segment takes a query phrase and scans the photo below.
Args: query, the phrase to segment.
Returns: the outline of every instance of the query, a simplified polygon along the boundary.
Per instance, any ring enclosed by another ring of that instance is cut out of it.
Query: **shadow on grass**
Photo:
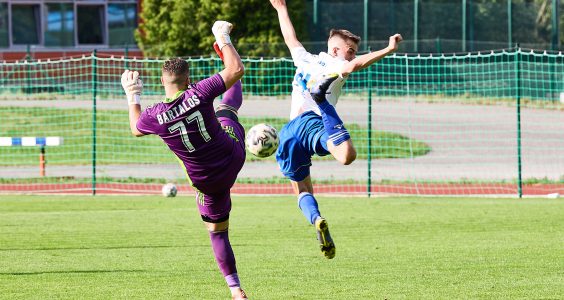
[[[186,245],[172,246],[168,245],[154,246],[150,245],[142,246],[126,246],[104,247],[55,247],[33,248],[0,248],[0,251],[40,251],[63,250],[99,250],[134,249],[138,249],[161,248],[188,248],[201,247],[208,248],[211,246],[207,244],[203,245],[196,245],[190,244],[192,245]]]
[[[51,271],[29,272],[0,272],[0,275],[13,275],[20,276],[33,275],[56,274],[80,274],[103,273],[139,273],[148,272],[145,270],[77,270],[73,271]]]

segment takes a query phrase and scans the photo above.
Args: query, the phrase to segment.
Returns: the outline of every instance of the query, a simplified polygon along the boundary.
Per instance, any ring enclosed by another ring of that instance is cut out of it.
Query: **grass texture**
[[[318,197],[321,211],[328,221],[337,246],[337,257],[332,260],[326,260],[318,249],[314,228],[306,222],[297,207],[295,197],[247,197],[235,196],[233,202],[230,237],[237,260],[239,276],[251,299],[561,299],[564,294],[564,201],[557,199],[434,198],[369,198]],[[152,196],[141,197],[113,196],[21,196],[3,195],[0,199],[0,299],[229,299],[229,292],[213,258],[208,235],[200,220],[193,195],[181,195],[174,199]]]

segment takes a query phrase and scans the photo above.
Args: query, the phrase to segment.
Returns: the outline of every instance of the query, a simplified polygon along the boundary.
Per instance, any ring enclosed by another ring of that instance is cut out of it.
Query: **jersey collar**
[[[173,98],[166,98],[162,101],[165,103],[169,103],[173,101],[178,98],[181,94],[185,92],[186,91],[181,90],[179,91],[175,94]]]

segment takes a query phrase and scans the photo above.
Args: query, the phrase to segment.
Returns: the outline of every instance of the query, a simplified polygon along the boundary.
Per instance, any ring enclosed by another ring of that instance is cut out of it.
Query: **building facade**
[[[29,58],[36,59],[78,55],[92,52],[94,49],[103,53],[138,56],[142,55],[135,42],[134,33],[139,21],[140,1],[130,0],[0,0],[0,60],[9,60]]]

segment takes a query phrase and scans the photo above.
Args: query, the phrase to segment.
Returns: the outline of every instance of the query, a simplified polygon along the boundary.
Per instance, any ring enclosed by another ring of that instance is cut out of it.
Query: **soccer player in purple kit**
[[[122,76],[122,83],[128,99],[131,134],[138,136],[157,134],[178,158],[196,192],[196,201],[203,221],[208,229],[216,261],[230,289],[233,299],[248,299],[242,288],[237,273],[235,258],[228,236],[229,215],[231,208],[230,190],[245,161],[244,129],[238,121],[237,112],[242,103],[242,93],[240,79],[244,73],[244,67],[239,55],[231,43],[229,35],[232,27],[230,23],[223,21],[216,21],[212,29],[216,40],[218,53],[223,59],[225,68],[217,74],[193,84],[189,77],[189,67],[186,61],[178,58],[168,60],[163,64],[161,81],[165,89],[166,99],[147,108],[141,112],[140,97],[142,86],[138,72],[126,70]],[[215,111],[213,105],[214,99],[225,92],[225,95]]]

